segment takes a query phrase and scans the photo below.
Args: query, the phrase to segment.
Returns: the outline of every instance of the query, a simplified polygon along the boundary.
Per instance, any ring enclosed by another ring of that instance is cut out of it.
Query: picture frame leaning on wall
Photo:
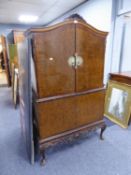
[[[111,79],[108,83],[107,88],[105,102],[105,109],[104,113],[105,117],[106,117],[113,122],[117,124],[123,128],[127,128],[128,126],[131,114],[131,86],[127,85],[128,84],[120,83],[115,81],[111,81]]]

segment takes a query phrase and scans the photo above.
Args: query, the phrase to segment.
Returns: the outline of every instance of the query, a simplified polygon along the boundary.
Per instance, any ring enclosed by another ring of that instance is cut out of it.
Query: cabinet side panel
[[[24,31],[16,31],[12,32],[14,33],[14,43],[17,44],[23,42],[25,38],[24,33]]]
[[[19,88],[20,106],[21,124],[23,133],[25,140],[27,151],[29,158],[32,163],[34,162],[34,151],[33,138],[33,134],[32,129],[33,131],[32,124],[32,114],[31,109],[32,111],[31,102],[31,84],[30,71],[29,46],[29,42],[30,41],[26,40],[22,43],[18,44],[18,48],[19,64]]]

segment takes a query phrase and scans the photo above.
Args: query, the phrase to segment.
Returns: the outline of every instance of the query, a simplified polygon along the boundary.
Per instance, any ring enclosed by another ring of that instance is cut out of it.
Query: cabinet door
[[[105,95],[105,91],[103,90],[104,91],[99,91],[84,95],[81,95],[76,98],[76,102],[77,106],[76,104],[77,122],[77,127],[83,126],[91,123],[99,121],[103,119],[104,107],[104,101]]]
[[[77,123],[76,112],[76,101],[75,97],[70,97],[66,98],[63,98],[55,100],[47,101],[40,103],[36,103],[37,114],[38,118],[38,122],[39,130],[40,140],[53,136],[57,135],[75,128]]]
[[[79,22],[76,26],[76,56],[81,57],[82,61],[80,60],[81,65],[78,65],[77,69],[76,70],[76,91],[85,91],[89,89],[93,89],[98,88],[103,86],[103,71],[104,63],[105,43],[105,35],[106,34],[102,35],[94,30],[92,30],[92,28],[85,24],[81,24]]]
[[[48,96],[52,96],[74,92],[75,86],[75,72],[71,65],[69,65],[69,59],[75,52],[75,28],[74,24],[63,24],[63,25],[51,28],[46,29],[42,32],[40,33],[34,33],[33,36],[33,56],[35,63],[35,67],[37,79],[37,91],[38,98],[46,97]]]

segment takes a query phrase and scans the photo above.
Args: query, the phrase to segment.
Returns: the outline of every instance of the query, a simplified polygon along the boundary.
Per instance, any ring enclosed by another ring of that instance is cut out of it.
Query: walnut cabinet
[[[19,45],[20,65],[20,103],[22,127],[26,136],[25,136],[28,147],[34,149],[34,145],[37,145],[38,149],[44,157],[43,152],[48,145],[58,143],[59,140],[71,137],[78,133],[97,128],[102,128],[102,132],[104,130],[105,126],[103,119],[104,102],[105,94],[105,89],[103,83],[104,62],[105,46],[107,33],[100,31],[89,25],[83,20],[81,18],[75,17],[76,18],[71,18],[63,22],[56,25],[44,28],[31,29],[26,32],[26,37],[27,39],[23,44]],[[31,156],[33,151],[29,150]]]

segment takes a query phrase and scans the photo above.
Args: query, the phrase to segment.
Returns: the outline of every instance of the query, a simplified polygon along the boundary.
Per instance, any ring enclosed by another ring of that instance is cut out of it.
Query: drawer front
[[[77,106],[76,104],[77,120],[77,126],[75,127],[78,127],[95,122],[103,119],[104,109],[105,93],[105,89],[104,91],[94,92],[96,93],[91,93],[87,95],[82,95],[78,97],[77,98],[76,102]]]
[[[75,98],[65,98],[63,99],[56,100],[40,103],[37,104],[37,108],[38,124],[40,136],[40,139],[43,139],[63,132],[69,130],[76,127],[76,112],[75,106],[76,106],[75,102]]]
[[[40,135],[40,139],[42,139],[59,134],[63,132],[83,126],[97,121],[102,120],[103,116],[105,91],[100,91],[98,92],[92,93],[84,95],[75,96],[49,101],[38,103],[36,105],[38,120],[38,126]]]

